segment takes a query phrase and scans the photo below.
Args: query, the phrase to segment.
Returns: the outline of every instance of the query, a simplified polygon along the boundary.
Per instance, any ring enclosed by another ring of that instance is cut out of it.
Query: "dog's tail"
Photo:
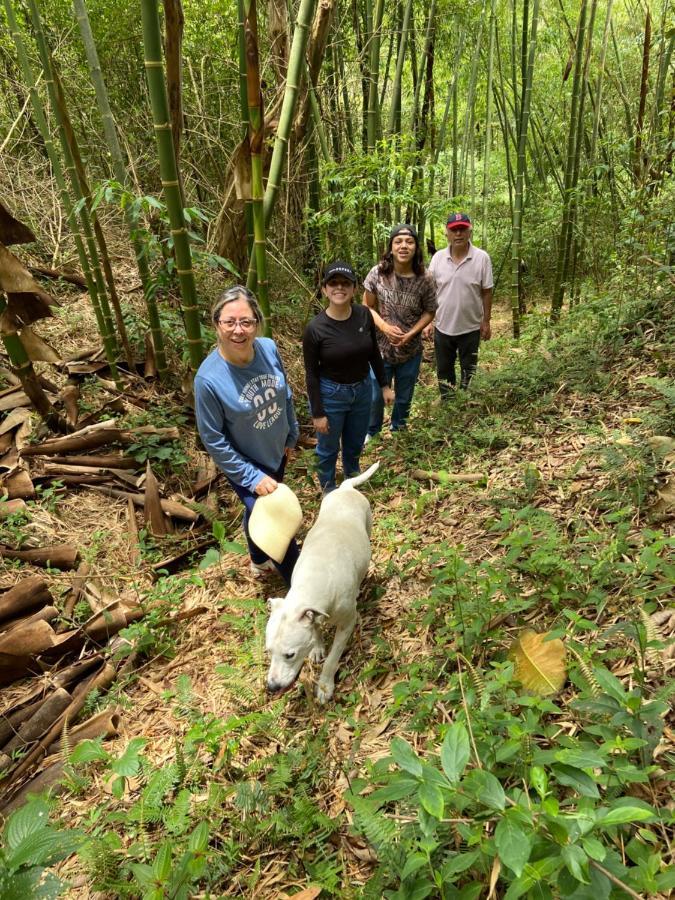
[[[363,473],[343,481],[338,490],[354,488],[367,481],[375,472],[379,467],[380,464],[378,460]]]

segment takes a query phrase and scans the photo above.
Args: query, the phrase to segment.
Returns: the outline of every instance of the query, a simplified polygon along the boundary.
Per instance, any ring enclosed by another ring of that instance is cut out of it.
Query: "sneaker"
[[[268,574],[277,572],[276,566],[272,560],[269,559],[259,564],[251,561],[250,566],[250,571],[255,577],[262,578],[266,577]]]

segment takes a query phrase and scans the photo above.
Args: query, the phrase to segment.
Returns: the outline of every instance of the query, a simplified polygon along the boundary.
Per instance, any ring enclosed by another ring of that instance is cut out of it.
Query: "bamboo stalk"
[[[141,9],[145,55],[145,65],[163,188],[173,237],[176,266],[180,287],[185,328],[190,361],[193,369],[197,370],[203,358],[203,346],[189,236],[186,228],[179,186],[178,172],[172,137],[161,49],[161,38],[157,0],[141,0]]]
[[[110,153],[115,177],[119,183],[128,189],[132,187],[118,137],[115,123],[110,104],[86,7],[85,0],[73,0],[73,7],[78,23],[89,66],[91,80],[94,86],[97,102],[102,121],[105,140]],[[160,379],[165,378],[168,371],[164,341],[151,275],[144,246],[137,235],[138,221],[133,212],[133,205],[127,204],[124,210],[125,219],[128,227],[138,270],[143,289],[157,365],[157,369]]]
[[[518,153],[516,167],[515,199],[513,213],[513,230],[511,267],[512,281],[512,293],[511,300],[513,323],[513,335],[516,340],[520,337],[520,309],[521,305],[520,268],[522,233],[523,189],[528,126],[533,78],[539,9],[539,0],[534,0],[527,66],[521,93],[522,100],[519,126]],[[527,40],[524,32],[523,41]]]
[[[116,384],[120,384],[116,366],[117,346],[105,286],[88,211],[79,184],[65,131],[64,124],[57,98],[49,55],[36,0],[28,0],[29,13],[35,33],[36,42],[53,113],[57,124],[57,131],[65,164],[64,171],[68,174],[73,194],[80,207],[79,216],[89,256],[86,266],[95,285],[95,295],[97,302],[93,309],[97,315],[97,321],[112,374]]]
[[[254,252],[251,258],[247,281],[250,290],[256,284],[258,301],[265,316],[267,334],[271,333],[269,320],[270,314],[267,269],[263,177],[263,155],[264,126],[263,103],[260,82],[256,0],[244,0],[245,22],[248,122],[248,133],[251,163],[251,188],[254,234]]]
[[[286,83],[264,198],[264,221],[266,228],[270,221],[275,202],[280,186],[284,163],[288,149],[288,141],[292,126],[303,72],[305,55],[310,27],[316,7],[317,0],[301,0],[293,33]],[[262,98],[260,101],[262,110]]]

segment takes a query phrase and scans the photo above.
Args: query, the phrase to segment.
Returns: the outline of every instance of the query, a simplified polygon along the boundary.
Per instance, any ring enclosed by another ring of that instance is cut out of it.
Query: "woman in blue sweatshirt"
[[[196,421],[201,440],[214,461],[227,477],[245,507],[244,526],[251,557],[251,570],[258,575],[277,569],[288,585],[298,554],[297,544],[292,540],[284,560],[278,565],[253,543],[248,532],[248,521],[257,497],[272,493],[282,479],[289,453],[297,441],[299,430],[287,377],[276,346],[271,339],[257,336],[263,325],[262,312],[253,294],[244,287],[237,285],[224,292],[212,307],[212,319],[217,337],[217,346],[202,363],[195,377],[194,386]]]

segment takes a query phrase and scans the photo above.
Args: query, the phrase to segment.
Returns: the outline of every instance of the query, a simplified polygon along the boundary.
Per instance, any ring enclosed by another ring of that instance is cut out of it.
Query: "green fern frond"
[[[654,622],[646,611],[642,605],[638,609],[638,613],[645,630],[645,633],[648,643],[660,641],[660,637]],[[645,654],[646,660],[652,664],[658,663],[661,658],[658,650],[653,647],[648,647]]]
[[[479,704],[482,703],[485,690],[485,683],[481,674],[471,662],[463,654],[459,653],[457,655],[464,663],[466,667]]]
[[[185,782],[187,775],[187,767],[185,759],[184,749],[182,743],[179,739],[176,739],[175,748],[176,786],[180,788]]]
[[[72,754],[72,745],[67,716],[64,720],[61,733],[60,744],[60,751],[64,766],[70,766],[70,758]]]
[[[599,697],[602,693],[601,687],[589,665],[573,647],[568,648],[576,660],[582,674],[587,683],[591,695],[595,698]]]
[[[351,800],[354,811],[354,824],[376,851],[381,860],[394,843],[397,833],[396,823],[374,810],[367,801],[359,797],[355,797]]]

